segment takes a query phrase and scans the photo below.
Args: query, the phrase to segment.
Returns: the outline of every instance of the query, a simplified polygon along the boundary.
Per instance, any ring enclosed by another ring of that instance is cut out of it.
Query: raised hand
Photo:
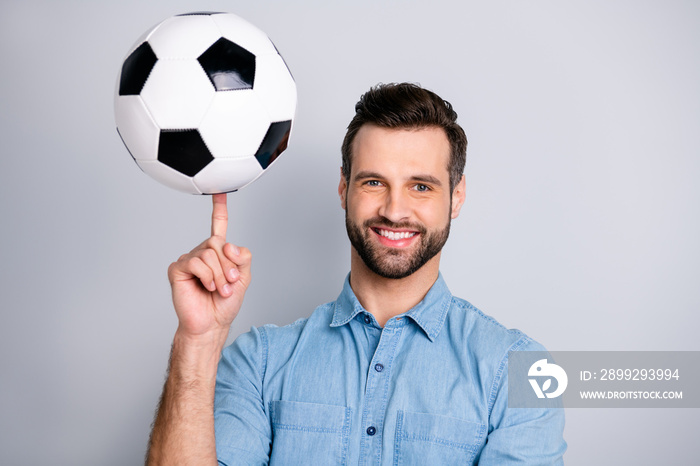
[[[231,323],[238,313],[251,277],[250,272],[251,256],[249,251],[226,242],[227,219],[226,194],[213,195],[213,207],[211,236],[189,253],[182,256],[168,268],[174,305],[179,321],[179,326],[173,341],[168,378],[165,385],[149,443],[147,465],[217,464],[215,442],[213,407],[217,366]]]
[[[247,249],[226,242],[228,219],[226,200],[226,194],[217,194],[212,196],[213,204],[211,236],[189,253],[182,256],[168,268],[168,276],[171,284],[173,301],[179,321],[178,332],[189,337],[197,337],[212,332],[221,332],[228,333],[229,326],[238,313],[251,278],[250,270],[251,254]]]

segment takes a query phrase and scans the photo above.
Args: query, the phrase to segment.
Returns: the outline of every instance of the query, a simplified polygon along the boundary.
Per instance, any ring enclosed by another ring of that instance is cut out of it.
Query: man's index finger
[[[227,196],[226,192],[221,194],[215,194],[212,196],[213,204],[212,218],[211,235],[225,238],[226,236],[228,222],[227,201]]]

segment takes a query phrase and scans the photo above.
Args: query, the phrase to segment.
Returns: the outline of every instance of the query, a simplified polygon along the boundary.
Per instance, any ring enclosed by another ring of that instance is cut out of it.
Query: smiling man
[[[180,323],[174,339],[169,373],[150,440],[149,464],[218,464],[315,464],[561,464],[565,448],[562,409],[510,409],[507,405],[507,352],[544,349],[518,330],[509,330],[462,299],[452,296],[439,270],[441,251],[449,235],[451,220],[457,218],[465,199],[464,169],[467,140],[450,105],[434,93],[412,84],[389,84],[370,89],[359,101],[342,146],[343,162],[338,190],[351,245],[351,271],[337,300],[318,307],[311,316],[284,327],[266,326],[252,329],[222,351],[230,325],[240,309],[250,278],[250,253],[225,241],[227,218],[225,195],[214,196],[211,237],[169,267],[175,308]]]
[[[457,216],[465,198],[464,176],[451,186],[448,169],[451,157],[450,145],[443,129],[437,126],[398,128],[378,126],[374,123],[364,123],[355,134],[349,133],[346,143],[348,154],[345,158],[339,189],[341,203],[346,213],[346,226],[352,247],[350,284],[366,310],[373,314],[381,327],[392,317],[409,309],[419,302],[438,277],[440,254],[449,234],[450,221]],[[394,295],[390,297],[376,292],[381,286]],[[466,148],[466,136],[457,143]]]

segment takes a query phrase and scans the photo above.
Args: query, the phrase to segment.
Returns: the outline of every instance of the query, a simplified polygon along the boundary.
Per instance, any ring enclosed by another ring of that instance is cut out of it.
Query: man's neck
[[[353,291],[360,303],[366,310],[374,315],[380,326],[384,326],[387,321],[393,317],[407,312],[421,301],[438,278],[440,254],[439,253],[418,270],[409,276],[401,279],[390,279],[382,277],[369,270],[355,250],[351,247],[351,265],[350,284]]]

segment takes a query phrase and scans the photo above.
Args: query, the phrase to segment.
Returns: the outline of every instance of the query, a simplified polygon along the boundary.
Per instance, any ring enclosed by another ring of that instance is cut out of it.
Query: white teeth
[[[377,230],[380,235],[386,237],[391,240],[396,240],[408,238],[412,237],[417,233],[413,232],[395,232],[382,229]]]

